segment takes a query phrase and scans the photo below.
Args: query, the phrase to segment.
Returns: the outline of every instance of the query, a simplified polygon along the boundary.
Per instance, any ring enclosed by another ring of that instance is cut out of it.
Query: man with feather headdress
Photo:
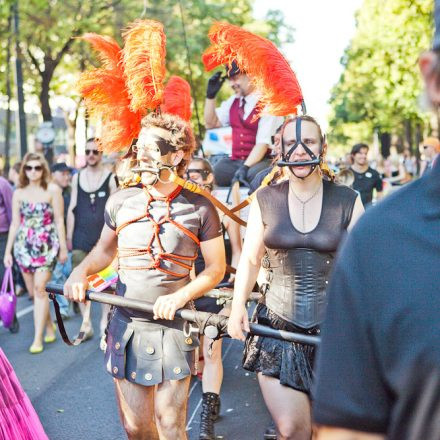
[[[221,186],[228,186],[236,180],[248,185],[258,173],[270,165],[270,152],[271,138],[283,121],[281,118],[267,114],[258,115],[260,94],[253,85],[248,75],[239,69],[237,63],[233,60],[230,65],[226,65],[227,76],[222,76],[220,71],[214,73],[208,82],[204,112],[206,129],[210,129],[225,126],[232,126],[232,157],[225,157],[216,164],[214,169],[216,182]],[[227,77],[234,94],[230,98],[221,103],[220,107],[216,108],[216,95]]]
[[[124,188],[109,198],[105,211],[105,224],[97,245],[71,275],[65,286],[65,295],[76,301],[85,301],[86,277],[106,267],[117,254],[119,278],[116,295],[154,303],[154,319],[120,307],[113,310],[107,331],[106,369],[113,376],[122,421],[129,439],[187,439],[185,429],[187,400],[190,377],[195,371],[195,355],[198,344],[198,336],[183,331],[184,322],[174,317],[176,311],[211,289],[222,279],[225,268],[224,248],[219,219],[215,207],[205,198],[173,183],[170,179],[173,174],[182,175],[195,144],[190,122],[191,106],[189,83],[178,77],[172,77],[164,89],[165,63],[165,37],[161,23],[149,20],[139,20],[125,30],[123,50],[113,39],[92,34],[82,37],[98,50],[103,66],[83,74],[80,81],[80,90],[91,113],[98,114],[102,121],[101,148],[107,152],[128,149],[126,156],[130,172]],[[206,263],[205,270],[191,282],[189,274],[199,248]]]

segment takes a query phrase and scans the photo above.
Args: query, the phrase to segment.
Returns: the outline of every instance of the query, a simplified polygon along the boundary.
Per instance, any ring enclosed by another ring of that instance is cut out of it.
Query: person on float
[[[220,391],[223,380],[222,340],[213,341],[204,335],[203,340],[203,359],[202,390],[203,390],[199,440],[215,440],[214,423],[218,419],[220,412]],[[228,240],[225,239],[225,244],[227,259],[232,268],[236,268],[240,257],[242,244],[240,232],[240,225],[220,211],[219,214],[223,231],[223,237],[227,233]],[[186,172],[187,179],[201,186],[207,191],[212,192],[215,184],[214,173],[211,164],[207,159],[194,157],[191,161]],[[229,316],[229,307],[219,304],[215,298],[203,297],[195,301],[196,310]],[[203,256],[199,254],[194,264],[195,275],[201,273],[205,267]],[[225,281],[233,282],[235,275],[233,273],[225,275]]]
[[[174,173],[182,176],[195,144],[190,122],[190,86],[180,78],[172,77],[164,91],[162,84],[165,73],[165,37],[161,23],[150,20],[138,20],[123,33],[125,47],[121,50],[115,40],[91,34],[85,36],[99,51],[104,67],[82,74],[79,87],[91,111],[101,114],[103,126],[102,146],[109,151],[120,150],[123,145],[131,145],[125,160],[131,162],[132,178],[124,182],[125,187],[110,197],[105,208],[105,224],[96,247],[73,272],[65,286],[65,295],[76,301],[84,301],[88,275],[95,273],[109,265],[117,253],[119,278],[115,294],[154,303],[154,318],[122,308],[114,308],[107,330],[106,369],[114,378],[121,419],[129,439],[186,439],[185,425],[190,376],[195,373],[195,354],[198,343],[197,334],[183,332],[184,321],[175,317],[175,312],[214,287],[223,277],[225,269],[224,248],[220,223],[215,207],[205,198],[179,186],[168,179]],[[199,248],[205,260],[205,270],[191,282],[190,271]],[[166,100],[171,94],[174,98],[172,103]]]
[[[226,66],[226,76],[222,76],[222,72],[218,71],[209,79],[207,89],[204,113],[206,129],[210,129],[227,126],[232,127],[232,157],[223,157],[214,167],[215,180],[219,186],[229,186],[236,180],[248,185],[258,173],[270,165],[270,152],[271,138],[275,133],[276,129],[282,124],[282,119],[268,114],[263,114],[258,118],[258,105],[260,94],[255,88],[246,72],[239,69],[237,64],[234,60],[230,66]],[[234,94],[230,98],[221,103],[220,107],[216,108],[216,96],[227,77]]]

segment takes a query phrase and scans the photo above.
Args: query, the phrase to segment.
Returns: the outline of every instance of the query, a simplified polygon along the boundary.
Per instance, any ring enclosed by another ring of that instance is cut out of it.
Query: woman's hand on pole
[[[249,323],[248,313],[245,305],[241,304],[233,304],[231,314],[229,318],[228,325],[228,333],[232,338],[244,341],[246,336],[242,331],[250,332]]]

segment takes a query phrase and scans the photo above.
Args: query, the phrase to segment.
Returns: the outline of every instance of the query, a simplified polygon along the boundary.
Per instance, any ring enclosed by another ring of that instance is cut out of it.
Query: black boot
[[[202,407],[200,427],[200,431],[199,440],[215,440],[214,426],[214,422],[218,417],[220,407],[219,396],[215,393],[208,392],[203,394]]]
[[[264,436],[264,440],[276,440],[277,438],[275,424],[272,420],[270,424],[268,427],[267,426]]]
[[[14,319],[12,324],[9,328],[9,331],[12,333],[18,333],[20,325],[16,314],[14,314]]]

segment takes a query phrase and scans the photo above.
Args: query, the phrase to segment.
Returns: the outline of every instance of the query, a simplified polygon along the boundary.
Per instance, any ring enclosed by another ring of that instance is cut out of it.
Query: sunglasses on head
[[[190,174],[196,174],[201,175],[203,179],[205,179],[209,176],[210,172],[209,170],[201,169],[188,169],[187,171],[187,175],[190,176],[192,175]]]
[[[43,167],[40,165],[35,166],[25,165],[24,167],[25,171],[33,171],[31,170],[38,171],[42,171]]]
[[[95,155],[95,156],[99,155],[99,150],[93,149],[86,149],[85,151],[85,155],[87,156],[91,154]]]

